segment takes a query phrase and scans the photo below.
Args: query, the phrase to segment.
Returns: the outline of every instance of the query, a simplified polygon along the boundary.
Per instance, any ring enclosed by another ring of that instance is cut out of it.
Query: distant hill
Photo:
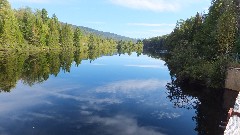
[[[100,31],[90,28],[82,26],[81,26],[71,25],[76,28],[77,27],[78,27],[82,30],[83,34],[93,34],[101,36],[103,38],[111,38],[118,41],[122,40],[125,41],[130,41],[137,42],[137,39],[131,38],[124,36],[118,35],[113,33]]]

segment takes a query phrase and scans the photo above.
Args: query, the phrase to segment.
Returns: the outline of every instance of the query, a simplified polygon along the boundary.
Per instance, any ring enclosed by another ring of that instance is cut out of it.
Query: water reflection
[[[116,82],[111,83],[100,87],[96,90],[97,92],[108,93],[115,93],[119,92],[124,93],[129,93],[133,91],[137,92],[138,90],[141,91],[146,91],[155,90],[159,88],[164,87],[167,82],[164,82],[160,80],[148,79],[150,80],[128,80]]]
[[[40,83],[47,80],[51,74],[52,75],[57,76],[60,71],[66,72],[70,72],[70,67],[71,69],[72,62],[75,62],[78,67],[80,65],[82,60],[90,59],[90,62],[96,59],[101,56],[106,55],[113,55],[117,50],[108,50],[104,52],[99,50],[85,51],[81,52],[81,51],[66,50],[64,51],[54,50],[49,52],[39,52],[37,53],[21,52],[1,54],[0,61],[0,91],[8,92],[15,87],[18,80],[21,80],[25,84],[32,86],[37,83]]]
[[[88,60],[88,55],[84,54],[78,54],[75,52],[45,52],[34,54],[21,54],[11,55],[4,57],[1,66],[1,75],[5,76],[2,82],[9,83],[9,80],[14,80],[10,88],[2,87],[0,88],[5,91],[11,91],[11,93],[0,93],[0,133],[13,135],[18,134],[55,134],[59,135],[64,134],[120,134],[118,135],[127,134],[133,135],[138,134],[152,134],[156,135],[173,134],[169,127],[159,120],[166,120],[170,119],[169,124],[174,122],[174,119],[178,118],[183,114],[180,110],[176,112],[168,107],[170,103],[166,99],[164,88],[169,79],[168,68],[155,68],[159,64],[163,67],[163,62],[158,60],[154,60],[146,56],[138,56],[134,52],[132,56],[124,55],[118,56],[114,55],[109,58],[109,54],[94,61]],[[139,66],[127,66],[129,65],[141,65]],[[21,60],[17,57],[21,57]]]
[[[102,126],[99,127],[101,131],[101,129],[105,129],[105,130],[107,134],[116,135],[165,135],[162,133],[154,130],[154,128],[149,127],[145,127],[139,126],[137,120],[133,118],[119,115],[118,116],[112,117],[102,117],[96,116],[91,118],[90,123],[92,122],[94,123],[98,123]]]
[[[0,134],[12,135],[25,134],[23,135],[41,134],[62,135],[69,134],[73,135],[84,134],[95,134],[104,135],[108,134],[125,135],[145,135],[149,134],[154,135],[193,135],[197,134],[204,135],[217,135],[223,132],[219,127],[220,121],[224,120],[226,116],[226,109],[234,104],[228,97],[236,93],[220,90],[211,90],[203,88],[186,86],[178,84],[170,77],[169,72],[163,61],[134,53],[130,56],[121,54],[121,56],[115,55],[115,51],[107,52],[103,54],[99,53],[91,54],[85,52],[63,51],[53,51],[55,52],[29,53],[16,53],[12,55],[5,54],[0,61],[0,87],[2,91],[0,95]]]
[[[197,84],[184,84],[184,82],[176,82],[177,78],[173,75],[171,75],[172,81],[166,85],[168,95],[167,98],[173,103],[174,107],[179,108],[183,108],[189,110],[195,110],[195,116],[191,117],[196,124],[195,131],[200,135],[219,135],[223,134],[224,128],[220,128],[220,125],[224,126],[221,121],[227,121],[227,111],[234,106],[235,102],[238,92],[230,90],[224,89],[209,89],[204,87]],[[155,58],[159,58],[164,60],[165,57],[169,57],[164,53],[160,53],[155,50],[150,48],[151,49],[144,49],[144,53],[151,57]]]
[[[168,96],[167,96],[171,102],[173,102],[174,106],[178,108],[194,109],[196,114],[196,115],[191,118],[196,122],[195,132],[196,130],[199,135],[219,135],[223,134],[224,128],[219,127],[222,125],[222,121],[226,121],[227,117],[227,111],[234,106],[235,103],[234,98],[235,100],[239,92],[223,89],[209,89],[198,86],[179,84],[178,84],[173,80],[172,79],[172,83],[168,83],[167,86],[168,92]]]

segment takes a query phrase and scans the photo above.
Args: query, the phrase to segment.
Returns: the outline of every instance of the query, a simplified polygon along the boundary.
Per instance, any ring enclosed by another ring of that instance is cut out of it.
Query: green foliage
[[[25,84],[32,86],[37,83],[40,83],[47,80],[51,74],[52,75],[57,76],[61,69],[65,72],[70,72],[71,67],[74,62],[77,65],[81,64],[81,61],[89,59],[91,61],[92,61],[102,56],[116,55],[116,51],[115,47],[106,49],[106,43],[100,44],[98,49],[86,50],[88,51],[80,50],[82,51],[70,49],[65,48],[65,50],[56,50],[32,51],[28,52],[24,51],[12,52],[8,53],[8,52],[3,53],[2,54],[0,50],[0,91],[8,92],[15,87],[18,81],[21,80]],[[114,42],[110,40],[108,46],[112,46],[110,42]],[[100,41],[106,41],[104,40],[99,40]]]
[[[161,50],[166,49],[168,53],[165,59],[166,63],[170,70],[172,76],[176,77],[176,81],[180,82],[197,83],[209,87],[223,87],[225,79],[225,74],[227,67],[232,60],[229,57],[231,53],[238,52],[240,47],[240,44],[238,28],[239,12],[238,14],[239,9],[238,5],[236,1],[228,0],[213,0],[208,14],[200,15],[202,14],[197,13],[195,17],[192,17],[186,20],[181,20],[177,23],[175,28],[172,33],[171,33],[165,37],[157,37],[145,40],[144,41],[144,52],[151,53],[151,56],[155,56]]]
[[[51,47],[51,48],[55,46],[58,46],[59,42],[60,32],[59,34],[59,29],[60,23],[59,25],[58,19],[55,14],[54,14],[50,20],[49,18],[48,25],[49,29],[47,37],[47,46]]]
[[[164,54],[161,52],[165,52],[167,49],[165,41],[166,43],[166,39],[168,35],[166,35],[162,36],[155,37],[148,39],[144,39],[143,42],[143,52],[147,54],[149,54],[149,56],[157,58],[159,58],[162,56],[158,57],[160,54],[160,53]]]
[[[48,19],[48,14],[47,10],[43,8],[41,11],[41,17],[44,24],[46,24],[49,18]]]
[[[128,38],[119,36],[115,34],[109,33],[105,33],[97,31],[83,27],[79,27],[72,25],[68,24],[64,24],[60,22],[55,14],[50,18],[48,17],[48,13],[46,9],[32,11],[32,9],[28,7],[16,10],[12,10],[10,5],[7,0],[0,0],[0,50],[8,50],[12,49],[21,50],[44,50],[48,49],[52,50],[61,49],[74,49],[81,50],[81,52],[91,51],[95,53],[101,53],[102,51],[115,50],[117,49],[117,38],[130,39]],[[141,46],[132,42],[127,44],[126,45],[125,49],[133,50],[134,49],[141,50]],[[93,51],[93,49],[100,49],[97,51]],[[107,34],[107,36],[102,35],[100,34]],[[91,30],[93,32],[86,32]],[[111,37],[113,38],[106,38]]]
[[[48,33],[48,25],[44,23],[44,21],[42,17],[42,12],[39,10],[37,10],[35,14],[36,18],[35,22],[32,29],[34,37],[33,38],[33,45],[35,45],[39,47],[47,46],[46,45],[46,41]]]
[[[16,11],[16,16],[18,20],[18,22],[20,25],[20,29],[23,34],[24,39],[30,44],[33,43],[33,39],[34,35],[32,29],[34,25],[35,19],[35,17],[31,9],[29,8],[23,8]]]
[[[23,36],[27,43],[33,46],[40,47],[46,46],[47,42],[47,37],[49,29],[48,25],[45,23],[42,17],[42,11],[38,10],[37,10],[34,14],[30,8],[23,8],[21,9],[20,9],[15,13],[18,20],[18,22],[20,25],[20,29]]]
[[[95,40],[93,35],[91,34],[88,39],[88,46],[89,50],[97,49],[96,48],[96,46],[94,40]]]
[[[19,25],[15,16],[13,10],[11,10],[11,7],[8,1],[6,0],[0,0],[0,46],[2,46],[6,48],[12,48],[19,43],[23,43],[23,39],[22,34],[19,29]]]
[[[236,41],[237,31],[237,7],[235,3],[231,0],[227,0],[223,2],[224,6],[224,11],[220,17],[219,17],[217,25],[217,40],[219,45],[220,53],[226,54],[227,53],[231,53],[234,45]]]
[[[131,52],[135,51],[139,54],[141,54],[143,51],[143,43],[142,41],[138,41],[136,44],[131,41],[119,41],[117,44],[118,53],[121,54],[123,54],[127,52],[130,56]]]
[[[63,24],[61,27],[60,34],[60,43],[62,47],[70,48],[73,47],[73,42],[74,32],[72,27],[70,26],[72,25],[70,25],[66,23],[67,24]]]
[[[110,38],[104,38],[101,36],[94,34],[83,34],[81,28],[68,24],[64,24],[60,22],[55,14],[50,18],[48,17],[48,13],[45,9],[32,11],[32,9],[27,7],[16,10],[12,10],[8,0],[0,0],[0,91],[9,91],[16,86],[17,81],[21,79],[25,84],[32,85],[47,80],[50,74],[57,75],[60,70],[61,69],[67,72],[70,72],[70,67],[73,61],[78,65],[80,64],[82,59],[87,59],[94,60],[103,55],[112,55],[116,53],[118,48],[122,48],[121,53],[127,52],[129,54],[134,51],[141,55],[143,45],[141,41],[135,43],[131,41],[120,41],[122,42],[119,46],[117,40]],[[29,54],[29,52],[34,52],[34,54]],[[15,53],[6,53],[9,51]],[[1,54],[3,50],[5,54]],[[51,51],[50,54],[46,52]],[[27,52],[22,52],[23,50]]]
[[[237,38],[237,13],[236,15],[237,8],[235,3],[230,0],[216,0],[212,2],[212,5],[209,10],[209,14],[203,15],[197,14],[196,16],[181,22],[177,24],[177,25],[173,32],[167,37],[166,41],[169,54],[166,60],[167,64],[169,67],[172,75],[176,77],[178,81],[183,82],[198,83],[210,87],[224,87],[225,74],[226,70],[229,60],[228,54],[234,52],[233,48],[234,48]]]
[[[75,47],[80,48],[81,44],[81,41],[82,33],[80,29],[81,28],[76,28],[74,32],[74,45]]]

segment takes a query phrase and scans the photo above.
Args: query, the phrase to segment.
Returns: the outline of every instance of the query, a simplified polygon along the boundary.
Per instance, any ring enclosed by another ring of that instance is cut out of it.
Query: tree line
[[[34,11],[29,7],[17,9],[12,9],[10,3],[6,0],[0,0],[0,50],[7,50],[11,49],[24,50],[51,49],[76,49],[84,51],[84,50],[99,49],[117,49],[117,46],[126,46],[133,49],[141,48],[143,45],[141,42],[135,43],[131,41],[119,41],[109,38],[104,38],[99,35],[93,34],[88,33],[88,34],[83,33],[80,27],[75,26],[70,24],[60,22],[54,13],[50,18],[46,9],[38,10],[38,9]]]
[[[144,48],[152,49],[153,47],[156,49],[166,49],[168,53],[165,59],[168,66],[170,70],[172,76],[180,82],[195,83],[209,87],[223,87],[226,75],[227,68],[233,61],[232,55],[236,53],[240,52],[240,45],[239,22],[239,4],[238,0],[212,0],[212,2],[208,13],[206,14],[197,13],[195,16],[185,20],[181,20],[177,22],[176,26],[173,31],[169,34],[162,37],[158,37],[150,39],[144,41]]]
[[[93,49],[89,51],[73,50],[51,50],[38,52],[34,51],[23,51],[8,53],[0,53],[0,92],[10,92],[11,89],[15,88],[16,84],[20,80],[25,84],[31,86],[37,83],[45,82],[51,75],[56,76],[61,72],[70,72],[71,67],[74,62],[75,66],[79,66],[83,60],[88,60],[91,62],[102,56],[110,56],[118,54],[116,50],[100,49]],[[118,55],[125,53],[129,53],[127,52],[122,52]]]

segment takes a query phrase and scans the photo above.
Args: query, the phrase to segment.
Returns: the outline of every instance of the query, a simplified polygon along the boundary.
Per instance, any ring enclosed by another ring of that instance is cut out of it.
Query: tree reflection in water
[[[90,51],[86,50],[80,51],[67,50],[63,51],[58,51],[54,50],[54,51],[35,53],[24,53],[19,52],[8,54],[0,54],[0,92],[10,92],[16,85],[19,80],[26,84],[31,86],[37,83],[40,83],[48,79],[50,75],[58,76],[59,71],[70,72],[70,68],[73,62],[78,66],[80,65],[82,60],[90,59],[90,61],[102,56],[107,55],[112,55],[116,54],[117,50],[109,50],[105,51],[101,50],[94,50]],[[169,82],[166,87],[168,96],[167,97],[173,104],[173,106],[177,108],[190,109],[194,109],[196,114],[192,119],[196,124],[195,130],[197,131],[199,135],[218,135],[223,133],[223,129],[218,126],[221,125],[221,121],[226,121],[227,113],[228,109],[234,105],[235,100],[233,100],[238,94],[238,92],[231,91],[222,89],[210,89],[202,87],[191,85],[187,85],[179,84],[175,81],[174,76],[170,84]],[[156,57],[158,55],[152,55],[148,53],[144,53],[152,57]],[[156,58],[164,59],[160,55]]]
[[[233,91],[221,89],[210,89],[197,86],[190,85],[177,84],[175,80],[173,79],[171,83],[168,83],[166,87],[168,91],[168,95],[167,98],[173,103],[174,107],[180,108],[191,109],[195,109],[195,111],[196,115],[192,118],[196,123],[196,125],[195,129],[198,133],[200,135],[218,135],[223,134],[224,129],[218,126],[223,124],[222,123],[221,121],[226,121],[228,109],[234,105],[234,97],[236,97],[238,93]]]
[[[52,75],[57,76],[61,70],[65,72],[69,72],[73,62],[75,62],[76,66],[80,65],[82,60],[86,60],[88,59],[92,61],[102,56],[107,55],[113,55],[117,52],[115,49],[111,50],[104,50],[97,49],[99,50],[90,50],[92,51],[85,50],[81,51],[67,50],[55,50],[43,52],[24,52],[4,53],[0,53],[0,92],[10,92],[16,85],[19,80],[28,85],[32,86],[37,83],[41,83],[47,80],[51,74]]]

